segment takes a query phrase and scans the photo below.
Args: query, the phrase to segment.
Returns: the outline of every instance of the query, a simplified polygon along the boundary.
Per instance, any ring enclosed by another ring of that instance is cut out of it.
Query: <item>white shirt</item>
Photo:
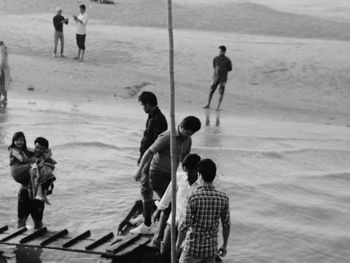
[[[189,184],[188,180],[187,173],[183,172],[179,172],[177,175],[177,188],[176,203],[177,201],[176,210],[176,222],[182,222],[183,219],[184,221],[186,210],[186,204],[187,198],[189,194],[200,186],[198,180],[191,185]],[[167,188],[161,200],[160,201],[156,201],[155,203],[158,209],[163,210],[167,208],[171,202],[172,198],[172,184],[170,183]],[[171,224],[171,213],[167,222],[166,223]]]
[[[88,21],[88,17],[89,17],[87,13],[86,12],[83,14],[79,13],[78,19],[82,21],[82,23],[78,22],[77,23],[77,29],[76,33],[82,35],[86,34],[86,26]]]

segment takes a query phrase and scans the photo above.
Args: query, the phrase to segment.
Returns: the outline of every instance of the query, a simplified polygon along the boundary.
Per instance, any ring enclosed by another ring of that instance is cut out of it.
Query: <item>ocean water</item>
[[[226,111],[200,110],[195,114],[202,120],[202,129],[193,136],[193,151],[217,162],[220,176],[218,188],[227,193],[230,198],[231,220],[232,224],[227,256],[224,262],[289,262],[345,263],[350,261],[350,128],[320,124],[275,121],[264,119],[247,119]],[[28,143],[31,147],[36,136],[46,136],[50,141],[54,158],[58,163],[56,172],[57,178],[54,193],[50,198],[51,204],[45,208],[44,221],[48,228],[54,230],[66,228],[75,234],[89,229],[97,234],[115,231],[135,200],[140,198],[139,183],[134,181],[139,144],[145,124],[146,116],[136,101],[112,105],[98,105],[90,104],[76,105],[39,101],[14,100],[0,113],[0,224],[15,227],[18,184],[13,181],[9,173],[7,148],[14,132],[21,130],[26,134]],[[23,250],[1,245],[0,250],[4,252],[8,262],[97,262],[99,258],[95,256],[48,250]],[[187,114],[184,108],[177,113],[177,121]],[[28,225],[33,225],[29,218]]]

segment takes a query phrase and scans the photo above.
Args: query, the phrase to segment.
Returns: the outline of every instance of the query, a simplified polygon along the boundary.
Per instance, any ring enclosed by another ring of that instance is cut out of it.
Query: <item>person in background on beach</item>
[[[144,168],[150,160],[151,162],[149,171],[149,175],[152,189],[153,189],[161,199],[171,180],[171,156],[170,147],[171,131],[165,131],[159,135],[155,142],[152,144],[144,154],[141,160],[135,176],[136,181],[140,180]],[[182,121],[178,127],[175,139],[175,156],[174,154],[176,168],[185,156],[190,153],[192,143],[191,136],[201,128],[201,122],[196,116],[187,116]],[[153,245],[159,245],[163,237],[164,229],[166,225],[166,221],[171,210],[169,207],[162,212],[157,227],[157,232],[152,241]],[[152,218],[152,214],[145,214],[145,222],[141,224],[136,228],[129,232],[134,233],[150,234],[154,231],[151,225]]]
[[[86,12],[86,7],[83,3],[81,6],[80,4],[80,12],[79,16],[73,15],[73,17],[76,23],[77,23],[76,40],[78,48],[78,52],[77,57],[74,58],[77,59],[83,60],[84,58],[85,48],[86,32],[86,28],[89,16]]]
[[[54,38],[54,52],[53,56],[56,57],[57,57],[57,52],[58,40],[60,40],[61,47],[60,54],[61,57],[64,57],[64,39],[63,28],[63,24],[68,24],[68,18],[64,18],[62,15],[62,9],[59,7],[57,7],[56,10],[57,14],[53,17],[53,24],[55,29]]]
[[[0,41],[0,51],[1,55],[0,68],[0,95],[4,98],[0,101],[6,104],[8,99],[7,94],[7,92],[10,87],[10,83],[12,79],[11,80],[10,67],[8,61],[8,50],[3,41]]]
[[[199,262],[214,263],[217,255],[225,256],[227,252],[227,245],[230,232],[230,217],[229,200],[228,196],[224,193],[215,189],[213,185],[213,181],[216,175],[216,165],[211,159],[203,159],[198,166],[198,171],[200,186],[188,196],[186,207],[185,220],[179,225],[178,232],[178,238],[176,244],[176,248],[179,254],[183,240],[184,240],[183,248],[179,263],[192,263]],[[222,224],[223,244],[219,249],[217,248],[219,223],[220,219]]]
[[[140,94],[138,100],[141,104],[146,114],[148,114],[148,118],[146,124],[146,129],[144,130],[143,137],[141,141],[140,150],[140,155],[136,165],[138,165],[147,149],[152,145],[157,138],[159,134],[167,130],[167,120],[158,107],[157,96],[152,92],[145,91]],[[153,190],[150,185],[149,177],[149,173],[150,161],[145,165],[140,179],[141,185],[141,195],[143,199],[143,208],[144,214],[148,215],[152,214],[153,202]],[[142,215],[134,219],[130,220],[130,224],[138,224],[143,223],[146,216]],[[152,222],[148,221],[145,223],[149,226]],[[151,219],[147,217],[147,220],[150,220]]]
[[[183,172],[177,174],[177,178],[176,213],[176,231],[177,228],[185,218],[185,207],[188,194],[193,191],[199,187],[197,167],[201,159],[199,155],[194,153],[186,156],[182,163]],[[163,263],[171,263],[171,226],[170,213],[164,233],[164,236],[160,246],[160,252],[162,256]],[[171,202],[172,196],[172,184],[170,183],[167,188],[161,200],[155,202],[157,209],[154,215],[155,216],[161,211],[168,208]]]
[[[52,153],[49,147],[49,143],[47,139],[42,137],[36,138],[34,143],[35,145],[35,152],[34,156],[35,162],[35,166],[30,170],[31,176],[31,180],[32,180],[31,184],[33,187],[33,192],[36,192],[35,199],[39,200],[48,204],[50,204],[47,198],[47,195],[49,191],[49,187],[52,187],[52,183],[56,180],[56,178],[53,173],[53,172],[57,163],[52,157]]]
[[[219,55],[214,58],[213,60],[213,64],[214,72],[212,84],[210,87],[210,91],[208,99],[208,103],[202,108],[210,108],[210,104],[214,93],[218,86],[219,86],[219,101],[216,110],[219,110],[222,102],[225,90],[225,85],[227,81],[227,78],[228,72],[232,71],[232,64],[231,60],[227,57],[225,55],[226,51],[226,47],[224,46],[220,46],[219,49]]]

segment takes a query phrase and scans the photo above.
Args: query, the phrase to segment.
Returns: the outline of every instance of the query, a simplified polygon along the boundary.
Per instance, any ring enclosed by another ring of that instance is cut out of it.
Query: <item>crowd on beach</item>
[[[176,247],[179,262],[215,262],[217,256],[226,256],[228,239],[230,232],[230,218],[229,199],[226,194],[216,189],[213,183],[216,177],[216,164],[210,159],[206,159],[191,151],[192,145],[192,136],[201,129],[201,122],[196,116],[186,116],[178,126],[175,135],[175,163],[176,167],[182,166],[183,172],[177,172],[176,218],[175,226],[177,238]],[[137,169],[133,179],[140,182],[141,195],[143,200],[143,214],[130,220],[130,224],[137,226],[129,232],[135,234],[153,235],[151,245],[159,248],[163,262],[171,262],[171,196],[172,192],[171,175],[171,133],[168,129],[167,120],[159,108],[156,95],[149,91],[144,91],[137,97],[145,112],[148,116],[140,147],[140,153],[137,163]],[[50,204],[48,197],[52,193],[56,177],[53,172],[57,163],[53,158],[48,139],[41,137],[36,137],[33,149],[27,146],[26,138],[24,132],[16,132],[13,136],[11,144],[8,148],[11,175],[15,181],[21,185],[18,195],[18,228],[24,227],[30,215],[33,220],[35,229],[43,228],[43,216],[45,205]],[[213,59],[213,81],[210,87],[208,102],[203,108],[209,108],[215,91],[219,86],[219,101],[216,109],[219,110],[223,99],[228,72],[232,70],[231,60],[226,55],[226,46],[219,46],[219,55]],[[72,16],[77,24],[76,40],[78,48],[77,60],[84,60],[85,51],[86,27],[88,20],[88,16],[85,5],[80,5],[80,14]],[[69,23],[69,19],[62,16],[62,9],[58,6],[57,13],[53,18],[54,32],[54,57],[60,56],[64,58],[64,42],[63,25]],[[0,42],[1,53],[0,76],[0,85],[3,102],[7,103],[7,92],[11,79],[7,48],[2,40]],[[222,236],[223,244],[218,248],[218,235],[220,221],[222,225]],[[154,192],[158,195],[158,201],[154,201]],[[58,44],[59,40],[61,45],[58,55]],[[158,209],[153,211],[154,204]]]

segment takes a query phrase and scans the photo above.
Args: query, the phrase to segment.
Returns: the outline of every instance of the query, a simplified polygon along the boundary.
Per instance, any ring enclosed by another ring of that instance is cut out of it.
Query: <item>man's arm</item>
[[[227,70],[228,72],[232,71],[232,63],[230,59],[228,59],[228,63]]]
[[[227,248],[228,240],[230,232],[230,217],[229,202],[227,202],[227,204],[223,210],[221,214],[222,227],[223,243],[221,247],[219,249],[219,255],[224,257],[225,256],[227,252]]]
[[[134,177],[136,181],[139,181],[141,177],[142,171],[145,165],[150,161],[154,154],[153,153],[149,148],[143,155],[143,156],[138,167],[138,169]]]

